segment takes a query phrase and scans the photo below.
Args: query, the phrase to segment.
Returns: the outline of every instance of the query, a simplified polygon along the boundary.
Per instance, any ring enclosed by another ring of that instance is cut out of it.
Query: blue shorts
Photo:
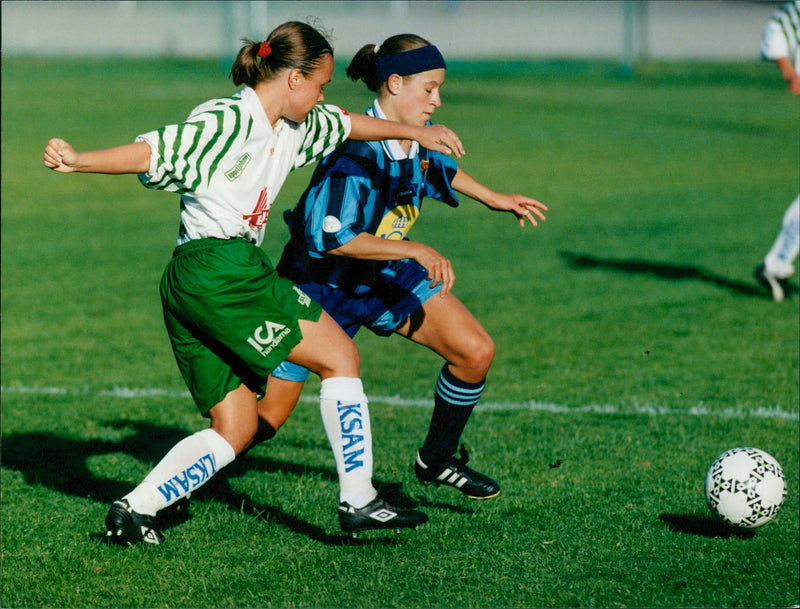
[[[430,298],[441,290],[441,284],[431,287],[426,269],[413,260],[402,260],[394,262],[380,274],[375,286],[360,295],[324,284],[314,283],[297,283],[299,287],[314,300],[321,304],[324,310],[332,316],[352,339],[362,326],[381,336],[389,336],[399,327]],[[272,373],[276,378],[303,383],[309,375],[308,369],[284,360]]]

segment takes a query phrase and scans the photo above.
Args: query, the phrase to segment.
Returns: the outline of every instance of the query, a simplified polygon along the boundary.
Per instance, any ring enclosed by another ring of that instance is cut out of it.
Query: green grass
[[[40,165],[46,139],[62,135],[81,150],[129,142],[139,133],[181,119],[199,102],[232,90],[219,63],[3,59],[2,111],[2,607],[784,607],[798,603],[798,337],[798,298],[776,305],[753,283],[751,272],[773,241],[786,205],[796,195],[800,112],[770,64],[646,64],[627,80],[608,65],[543,63],[453,64],[436,118],[457,131],[468,149],[459,165],[496,189],[530,194],[551,206],[547,222],[521,231],[512,219],[465,199],[456,211],[429,200],[411,235],[450,256],[457,274],[456,293],[486,326],[498,346],[484,399],[464,434],[475,463],[500,479],[504,492],[492,502],[474,503],[447,489],[421,488],[414,479],[410,461],[426,430],[439,358],[400,339],[358,335],[372,415],[378,484],[401,482],[403,498],[419,503],[431,520],[415,534],[365,535],[353,544],[339,533],[335,513],[338,484],[315,402],[318,383],[311,381],[296,412],[274,440],[254,450],[194,495],[191,519],[168,527],[164,546],[121,549],[100,543],[108,503],[134,486],[176,440],[205,426],[182,385],[162,324],[156,286],[177,234],[176,196],[144,190],[134,177],[55,175]],[[790,490],[780,515],[753,535],[732,533],[711,519],[702,495],[704,472],[718,454],[740,444],[761,447],[782,462]],[[291,176],[278,201],[264,247],[276,260],[287,235],[279,212],[293,205],[311,174],[306,169]],[[340,71],[326,91],[327,99],[357,112],[371,101],[364,87],[348,82]]]

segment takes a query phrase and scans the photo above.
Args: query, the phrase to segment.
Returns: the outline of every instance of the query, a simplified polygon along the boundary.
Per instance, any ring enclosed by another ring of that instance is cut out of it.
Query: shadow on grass
[[[177,442],[188,435],[186,429],[152,425],[147,422],[111,422],[107,427],[130,429],[134,432],[121,440],[88,440],[64,437],[49,433],[23,433],[4,436],[2,440],[2,467],[20,472],[28,484],[39,485],[64,494],[93,500],[108,505],[133,489],[130,483],[96,476],[87,465],[87,458],[122,452],[146,463],[161,457]],[[251,469],[274,473],[286,473],[299,476],[311,473],[334,481],[339,479],[334,469],[313,467],[250,454],[236,460],[195,494],[205,496],[204,500],[221,502],[231,510],[281,525],[292,531],[328,545],[395,544],[399,538],[374,538],[387,532],[369,532],[370,539],[354,539],[341,533],[330,534],[322,527],[285,512],[278,507],[254,502],[247,496],[231,488],[228,479]],[[188,501],[180,501],[159,513],[159,525],[162,530],[167,530],[191,518]],[[418,503],[402,492],[399,484],[374,481],[382,495],[400,507],[416,507]],[[91,538],[105,541],[105,533],[94,533]]]
[[[729,538],[733,537],[742,538],[750,538],[755,535],[755,531],[748,529],[738,529],[712,517],[704,517],[693,515],[671,514],[663,513],[659,515],[659,520],[667,525],[671,531],[696,535],[712,538]]]
[[[590,255],[561,251],[560,255],[569,266],[576,269],[604,269],[631,274],[644,274],[670,280],[696,280],[722,288],[739,295],[754,297],[772,300],[771,294],[754,282],[748,283],[732,280],[711,272],[699,266],[691,265],[674,265],[666,263],[631,259],[618,259],[602,258]],[[788,296],[798,291],[796,287],[790,285],[790,292]]]

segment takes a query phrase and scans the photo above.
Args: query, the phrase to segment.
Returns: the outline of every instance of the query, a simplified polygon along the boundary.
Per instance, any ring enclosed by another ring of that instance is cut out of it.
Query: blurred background
[[[758,60],[758,46],[763,25],[780,2],[760,0],[674,1],[414,1],[212,1],[2,2],[2,52],[4,56],[102,56],[219,58],[227,62],[236,54],[243,36],[259,40],[281,21],[315,19],[329,36],[339,61],[347,61],[363,43],[383,41],[389,35],[409,31],[422,35],[441,47],[447,57],[457,59],[527,58],[566,59],[603,58],[633,66],[641,59]]]

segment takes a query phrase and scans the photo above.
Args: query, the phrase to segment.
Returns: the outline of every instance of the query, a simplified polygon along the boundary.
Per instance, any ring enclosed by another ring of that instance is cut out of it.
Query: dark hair
[[[346,69],[346,75],[354,81],[363,80],[368,88],[373,92],[377,92],[381,84],[378,76],[377,65],[378,56],[392,55],[422,47],[431,46],[430,42],[417,35],[407,33],[395,35],[385,40],[379,47],[377,54],[375,50],[376,46],[372,44],[365,45],[357,52]]]
[[[257,55],[262,43],[244,39],[245,44],[239,52],[232,66],[230,76],[236,86],[245,85],[252,87],[260,82],[270,80],[283,69],[298,69],[306,76],[319,66],[320,60],[325,54],[333,57],[333,49],[325,37],[313,27],[303,22],[289,21],[275,28],[268,36],[266,40],[270,48],[269,54],[261,58]]]

